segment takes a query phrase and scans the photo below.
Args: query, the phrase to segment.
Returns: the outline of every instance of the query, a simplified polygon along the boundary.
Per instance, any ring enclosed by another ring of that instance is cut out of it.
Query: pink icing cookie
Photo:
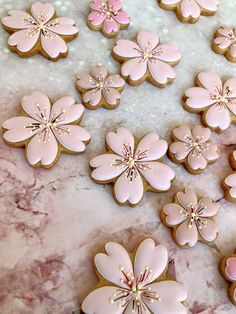
[[[34,167],[39,167],[50,168],[56,163],[59,158],[60,152],[70,153],[74,154],[83,152],[86,144],[90,141],[90,134],[83,128],[77,125],[82,118],[84,106],[76,103],[73,97],[67,96],[56,101],[52,106],[48,97],[39,91],[35,91],[30,96],[24,96],[21,103],[23,112],[22,116],[15,117],[3,122],[2,126],[4,131],[3,138],[8,145],[16,147],[26,147],[26,157],[30,165]]]
[[[225,193],[225,197],[228,201],[232,202],[236,202],[236,151],[234,151],[230,156],[229,158],[230,164],[232,168],[234,171],[225,178],[222,184],[222,188],[224,189]]]
[[[159,87],[163,87],[167,84],[172,83],[175,78],[175,73],[172,67],[180,61],[181,56],[175,45],[167,43],[163,44],[160,44],[158,36],[152,32],[140,31],[137,35],[136,41],[126,40],[124,39],[118,40],[113,50],[113,57],[121,63],[122,63],[121,69],[121,73],[123,77],[127,78],[129,85],[138,85],[147,80],[154,85]]]
[[[126,12],[122,10],[122,4],[120,0],[93,0],[91,4],[89,5],[90,9],[90,13],[87,20],[88,26],[93,30],[101,30],[103,34],[107,37],[115,37],[121,29],[125,29],[128,27],[130,20],[129,16]]]
[[[195,87],[190,88],[186,90],[184,97],[184,108],[188,111],[194,113],[202,113],[202,120],[205,125],[212,129],[216,131],[224,131],[229,127],[231,122],[234,123],[236,122],[236,78],[231,78],[223,82],[219,76],[216,73],[208,71],[210,72],[202,72],[197,75]]]
[[[179,246],[187,248],[195,246],[199,240],[206,243],[214,241],[217,237],[218,233],[218,227],[215,222],[214,219],[219,209],[219,205],[212,200],[208,197],[204,197],[199,199],[196,194],[193,190],[187,188],[184,192],[177,192],[174,199],[173,203],[165,205],[161,212],[161,219],[164,224],[168,227],[173,228],[173,236],[174,240]]]
[[[208,163],[212,163],[218,159],[219,155],[217,146],[211,142],[209,140],[211,133],[210,128],[205,128],[201,126],[196,126],[191,129],[187,126],[181,126],[174,129],[172,133],[173,142],[169,148],[168,154],[171,160],[177,164],[182,163],[189,172],[193,174],[197,174],[202,172],[206,168]]]
[[[85,314],[130,314],[135,313],[143,314],[147,313],[166,314],[187,314],[187,310],[183,304],[187,297],[187,293],[185,287],[174,280],[166,279],[166,273],[168,265],[168,252],[165,246],[161,245],[156,246],[154,241],[148,238],[139,245],[135,253],[129,254],[119,243],[110,242],[106,244],[104,253],[97,254],[94,259],[96,270],[99,275],[100,283],[86,298],[83,302],[82,309]]]
[[[116,132],[109,132],[106,137],[106,144],[108,148],[108,152],[94,158],[90,161],[90,165],[93,170],[91,175],[93,180],[97,183],[103,184],[110,183],[114,183],[114,197],[119,205],[123,205],[127,204],[131,206],[135,206],[142,200],[144,192],[148,190],[156,192],[159,191],[167,191],[170,187],[175,175],[173,170],[168,166],[159,161],[166,153],[168,146],[166,141],[160,140],[158,135],[155,133],[150,133],[145,136],[139,141],[138,145],[135,145],[135,140],[130,131],[125,128],[118,128]]]
[[[77,77],[78,79],[76,85],[78,90],[82,95],[82,99],[85,106],[89,109],[96,109],[102,106],[108,109],[114,109],[119,105],[121,96],[120,92],[122,91],[125,84],[124,80],[121,76],[117,74],[113,75],[110,75],[105,67],[101,66],[95,66],[90,72],[90,74],[82,74]]]
[[[159,0],[160,5],[163,9],[172,10],[176,12],[177,16],[181,22],[184,22],[193,23],[197,22],[201,14],[202,15],[209,16],[215,14],[217,10],[219,2],[219,0]]]
[[[227,59],[228,61],[232,62],[236,62],[236,29],[231,28],[226,26],[223,26],[219,27],[215,34],[212,47],[215,52],[219,54],[224,55]]]
[[[66,57],[68,53],[66,42],[76,38],[78,34],[78,29],[74,26],[75,22],[71,18],[63,17],[56,17],[54,6],[50,3],[45,3],[37,2],[32,4],[30,11],[30,13],[23,11],[15,10],[8,12],[9,16],[3,18],[2,21],[3,27],[10,33],[14,33],[9,37],[8,42],[9,48],[20,56],[25,57],[31,56],[39,53],[50,60],[55,61],[62,57]]]

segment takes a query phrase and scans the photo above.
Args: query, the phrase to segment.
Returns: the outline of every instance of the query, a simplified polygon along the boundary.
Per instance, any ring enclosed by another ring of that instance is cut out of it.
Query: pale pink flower
[[[230,28],[231,27],[221,26],[217,31],[215,35],[214,43],[213,47],[216,52],[222,54],[224,54],[229,61],[231,61],[236,62],[236,29]]]

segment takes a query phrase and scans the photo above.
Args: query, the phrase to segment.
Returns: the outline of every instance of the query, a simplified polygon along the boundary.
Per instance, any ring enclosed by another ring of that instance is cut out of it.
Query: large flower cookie
[[[124,80],[121,76],[117,74],[113,75],[110,75],[105,67],[101,66],[95,66],[90,72],[90,74],[83,74],[79,75],[76,85],[78,90],[82,95],[83,102],[85,106],[89,109],[96,109],[102,106],[108,109],[114,109],[119,105],[121,96],[120,92],[122,91],[125,84]]]
[[[204,242],[210,242],[214,241],[217,237],[218,233],[218,228],[214,220],[214,216],[215,217],[219,209],[219,205],[212,200],[208,197],[204,197],[199,199],[194,191],[186,188],[184,192],[179,192],[175,195],[174,202],[170,204],[165,205],[161,212],[161,219],[164,224],[168,227],[173,228],[173,236],[174,240],[178,245],[186,248],[195,246],[197,244],[198,240]]]
[[[168,10],[174,10],[176,13],[180,21],[184,22],[193,23],[197,22],[200,16],[200,15],[204,15],[208,16],[213,15],[216,13],[218,7],[219,1],[220,0],[158,0],[160,4],[161,7]]]
[[[156,191],[167,191],[170,187],[175,175],[173,170],[170,167],[159,161],[166,153],[168,146],[166,141],[160,140],[158,135],[155,133],[149,133],[141,139],[137,145],[135,145],[135,140],[130,131],[125,128],[118,128],[116,132],[109,132],[106,137],[106,143],[109,151],[90,160],[90,166],[94,169],[91,174],[94,181],[101,184],[108,183],[114,183],[114,197],[118,204],[122,205],[127,204],[135,206],[141,201],[145,190]]]
[[[187,126],[181,126],[174,129],[172,133],[173,142],[169,148],[169,156],[173,162],[177,163],[183,163],[185,167],[190,173],[197,174],[201,172],[206,168],[208,163],[212,163],[217,160],[219,156],[217,146],[210,141],[209,140],[211,133],[210,128],[205,128],[201,126],[196,126],[191,129]]]
[[[66,42],[75,38],[78,34],[78,29],[74,26],[75,22],[71,18],[63,17],[56,17],[54,6],[50,3],[45,3],[37,2],[32,4],[30,13],[23,11],[15,10],[9,11],[9,16],[2,18],[3,27],[11,34],[8,40],[8,44],[10,49],[22,57],[27,57],[39,53],[45,57],[53,61],[57,61],[61,57],[66,57],[68,53],[68,50]]]
[[[229,158],[230,164],[234,172],[233,172],[225,178],[222,184],[222,188],[224,189],[225,193],[225,197],[228,201],[232,202],[236,202],[236,151],[234,151],[230,156]]]
[[[152,239],[148,238],[141,243],[138,247],[135,254],[129,254],[120,244],[112,242],[107,243],[105,247],[105,253],[101,253],[96,255],[94,259],[96,270],[99,274],[101,281],[97,288],[90,293],[82,303],[82,310],[87,314],[130,314],[134,313],[139,314],[151,313],[156,314],[187,314],[187,310],[183,304],[187,297],[187,293],[185,287],[174,280],[167,279],[165,274],[168,266],[168,253],[166,247],[162,245],[156,245]]]
[[[77,125],[82,118],[84,106],[76,103],[73,97],[67,96],[56,101],[52,106],[48,97],[39,91],[35,91],[31,95],[23,97],[21,104],[23,112],[22,116],[15,117],[3,122],[2,126],[4,131],[3,138],[6,143],[15,147],[26,147],[26,157],[30,165],[34,167],[40,167],[48,168],[52,167],[57,161],[61,152],[76,154],[85,151],[85,145],[90,141],[90,134],[83,128]]]
[[[180,61],[181,56],[175,45],[167,43],[163,44],[160,44],[158,36],[152,32],[140,31],[137,35],[136,41],[134,41],[123,39],[118,40],[113,50],[113,55],[115,59],[122,63],[121,69],[121,73],[123,77],[127,78],[129,85],[138,85],[147,80],[156,86],[161,87],[171,83],[175,78],[175,73],[172,67]]]
[[[122,10],[122,4],[120,0],[94,0],[89,5],[90,9],[90,13],[87,20],[88,26],[93,30],[101,30],[103,34],[107,37],[113,37],[117,35],[120,29],[124,29],[128,27],[130,19],[128,14]]]
[[[236,306],[236,251],[235,254],[230,255],[222,258],[219,264],[219,268],[222,275],[230,284],[228,291],[228,294],[233,304]]]
[[[236,78],[231,78],[223,82],[217,74],[213,72],[202,72],[198,74],[196,81],[196,87],[189,88],[185,93],[184,98],[184,107],[187,111],[195,113],[202,113],[202,117],[203,123],[212,129],[217,131],[221,131],[225,130],[229,127],[231,122],[236,123]]]
[[[232,62],[236,62],[236,29],[225,26],[221,26],[216,32],[214,38],[215,36],[212,47],[215,52],[219,54],[224,55],[228,60]]]

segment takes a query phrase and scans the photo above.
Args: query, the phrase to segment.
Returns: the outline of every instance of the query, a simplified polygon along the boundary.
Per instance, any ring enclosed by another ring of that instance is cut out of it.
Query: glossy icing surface
[[[217,35],[214,40],[214,42],[217,46],[222,52],[227,52],[230,58],[236,58],[236,29],[231,28],[226,26],[221,26],[217,31]]]

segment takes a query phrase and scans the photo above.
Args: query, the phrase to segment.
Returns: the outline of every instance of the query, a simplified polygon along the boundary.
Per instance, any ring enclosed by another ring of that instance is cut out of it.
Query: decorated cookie
[[[4,131],[3,138],[8,145],[16,147],[26,147],[26,157],[30,165],[34,167],[39,167],[50,168],[56,163],[59,158],[60,152],[75,154],[85,151],[85,145],[90,141],[90,134],[83,127],[76,125],[81,121],[84,109],[84,105],[76,104],[73,97],[64,97],[56,101],[52,106],[48,97],[39,91],[35,91],[31,95],[23,97],[21,104],[22,106],[22,115],[7,120],[2,125]]]
[[[152,239],[148,238],[143,241],[138,247],[136,251],[130,254],[119,243],[110,242],[105,245],[105,252],[96,255],[94,261],[100,282],[96,288],[88,295],[82,304],[82,310],[87,314],[130,314],[134,313],[139,314],[151,313],[164,314],[187,314],[187,310],[183,304],[187,297],[187,293],[185,288],[175,280],[166,277],[166,273],[168,266],[168,253],[166,247],[162,245],[156,245]]]
[[[113,183],[114,187],[114,197],[119,205],[123,205],[128,204],[135,207],[142,199],[145,190],[148,190],[156,192],[161,191],[167,191],[170,187],[175,175],[173,170],[170,167],[159,161],[166,153],[168,146],[166,141],[160,140],[158,135],[155,133],[149,133],[141,139],[137,145],[135,145],[135,139],[128,129],[120,127],[116,132],[109,132],[106,137],[107,152],[94,158],[89,162],[93,170],[91,176],[94,181],[101,184]]]
[[[24,12],[26,11],[13,10],[9,12],[9,16],[3,18],[2,21],[3,27],[11,34],[8,40],[8,44],[10,49],[15,52],[21,57],[28,57],[39,53],[50,60],[55,61],[62,57],[66,57],[68,53],[68,50],[66,42],[76,38],[78,34],[78,29],[74,26],[75,22],[71,18],[63,17],[56,17],[54,6],[50,3],[45,3],[37,2],[31,5],[30,13]]]
[[[217,10],[219,2],[219,0],[158,0],[160,4],[160,6],[164,9],[170,10],[174,10],[176,13],[178,17],[181,22],[193,23],[197,22],[201,14],[202,15],[209,16],[215,14]]]
[[[232,202],[236,202],[236,151],[234,151],[229,157],[229,161],[231,166],[234,171],[225,178],[222,184],[222,188],[224,189],[225,193],[225,197],[228,201]]]
[[[223,83],[221,79],[216,73],[212,72],[202,72],[197,75],[196,81],[196,87],[189,88],[185,93],[184,98],[184,108],[188,111],[194,113],[202,113],[202,119],[204,124],[210,128],[216,131],[224,131],[229,127],[231,122],[234,123],[236,122],[236,78],[230,78]]]
[[[102,106],[108,109],[114,109],[119,105],[121,96],[120,92],[122,91],[125,84],[124,80],[121,76],[117,74],[113,75],[110,75],[105,67],[101,66],[96,66],[91,70],[90,74],[83,74],[79,75],[76,85],[78,90],[82,95],[83,102],[85,106],[89,109],[96,109]]]
[[[208,163],[212,163],[218,159],[219,155],[218,150],[216,145],[209,141],[210,136],[211,132],[209,128],[205,128],[201,126],[196,126],[191,129],[187,126],[181,126],[174,129],[172,133],[173,142],[169,148],[168,154],[171,160],[177,164],[182,163],[189,172],[193,174],[197,174],[202,172],[206,168]]]
[[[226,26],[221,26],[216,32],[214,38],[215,36],[212,47],[215,52],[219,54],[223,55],[231,62],[236,62],[236,29],[231,28]]]
[[[195,246],[199,240],[206,243],[214,241],[217,237],[218,233],[218,227],[215,222],[214,219],[219,209],[219,205],[212,200],[208,197],[199,198],[193,190],[189,189],[185,189],[184,193],[181,191],[176,193],[173,203],[165,205],[161,212],[161,219],[164,224],[168,227],[173,228],[173,236],[174,240],[179,246],[187,248]]]
[[[180,61],[181,56],[175,45],[167,43],[160,45],[159,38],[155,33],[143,31],[140,31],[137,35],[137,39],[133,41],[124,39],[118,40],[113,50],[113,57],[121,63],[122,63],[121,70],[122,77],[125,77],[130,85],[138,85],[147,80],[154,85],[159,87],[163,87],[167,84],[172,83],[175,78],[175,73],[172,67]]]
[[[219,264],[219,269],[222,275],[230,284],[228,291],[228,294],[233,304],[236,306],[236,252],[235,250],[235,254],[230,255],[222,258]]]
[[[128,27],[130,20],[129,16],[126,12],[122,10],[122,4],[120,0],[94,0],[89,5],[90,9],[90,13],[87,20],[88,25],[93,31],[101,30],[103,34],[107,37],[115,37],[121,29],[124,29]]]

